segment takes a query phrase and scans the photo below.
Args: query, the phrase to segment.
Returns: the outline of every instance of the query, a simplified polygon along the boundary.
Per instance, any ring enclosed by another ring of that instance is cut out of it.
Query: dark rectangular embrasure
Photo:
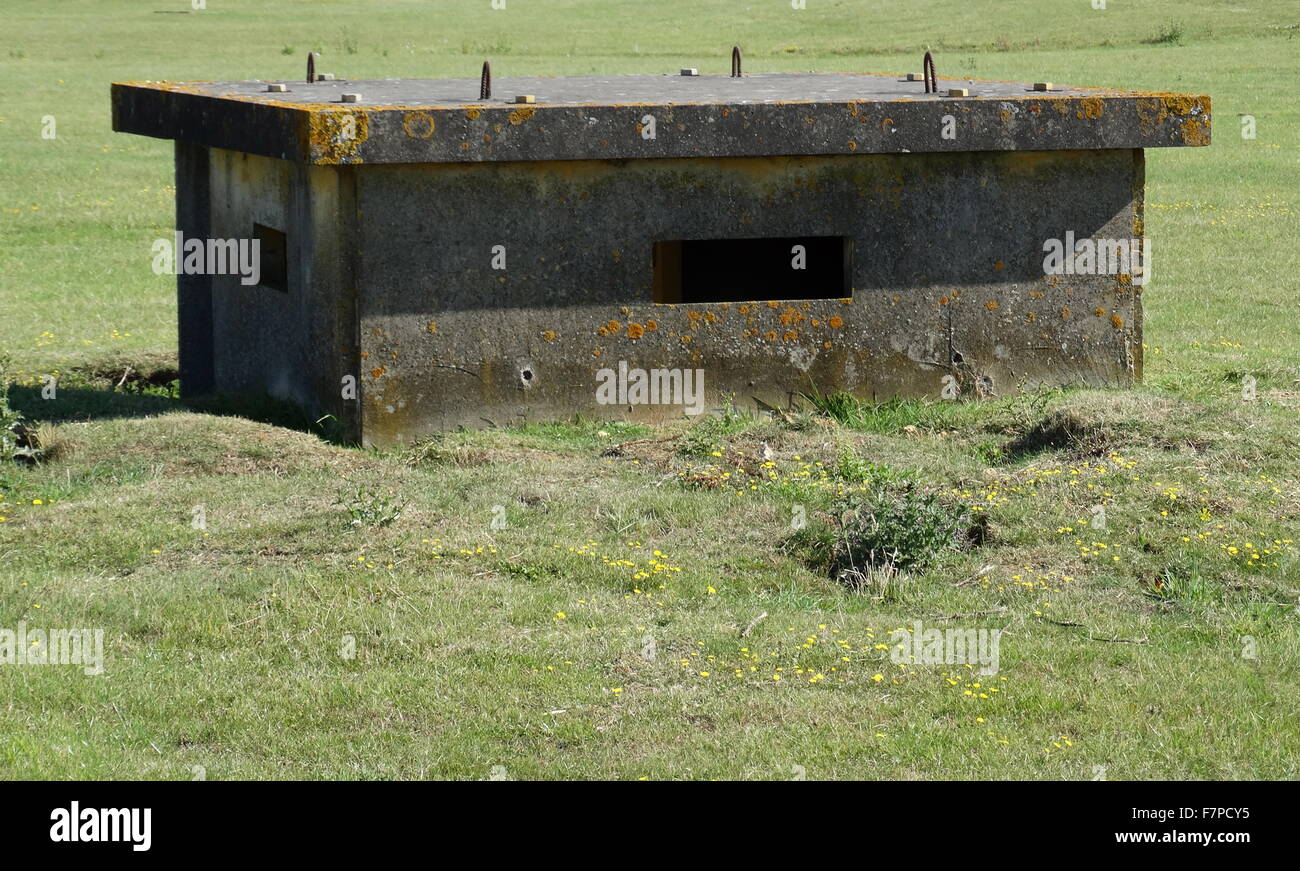
[[[254,223],[254,239],[260,243],[260,285],[284,292],[288,292],[287,261],[287,241],[285,233],[277,229]]]
[[[834,299],[851,297],[852,255],[852,238],[837,236],[795,237],[732,239],[672,240],[656,242],[654,249],[654,301],[660,303],[697,303],[772,300]]]

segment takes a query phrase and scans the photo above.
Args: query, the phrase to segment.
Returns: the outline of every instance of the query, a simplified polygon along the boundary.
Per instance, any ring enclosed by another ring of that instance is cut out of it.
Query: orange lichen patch
[[[839,302],[844,305],[851,305],[853,300],[850,296],[845,298],[839,298]]]
[[[1105,315],[1105,309],[1099,306],[1094,309],[1094,315],[1097,317],[1101,317]]]
[[[1115,329],[1121,329],[1124,325],[1124,320],[1117,314],[1112,314],[1110,321],[1112,325]]]
[[[827,323],[831,328],[838,329],[843,326],[843,319],[837,315],[830,318]]]
[[[307,113],[307,134],[309,149],[314,163],[327,165],[357,163],[363,162],[357,156],[358,148],[369,138],[369,118],[368,113],[340,110]]]
[[[627,325],[626,333],[629,339],[638,339],[643,336],[645,331],[642,325],[634,322]]]
[[[769,341],[775,341],[777,338],[777,334],[775,330],[770,330],[764,333],[764,338]]]
[[[550,342],[555,340],[559,336],[556,332],[552,330],[546,330],[542,332],[541,336],[545,341]]]
[[[431,334],[436,334],[438,326],[436,320],[430,320],[426,326],[427,331]]]
[[[1104,107],[1104,101],[1098,97],[1088,97],[1078,101],[1078,109],[1075,116],[1080,119],[1096,119],[1102,115]]]
[[[1060,312],[1060,317],[1063,319],[1067,319],[1071,316],[1071,312],[1069,306],[1062,306]]]
[[[692,339],[691,335],[681,335],[680,340],[683,344],[687,344],[691,343]]]
[[[798,338],[798,332],[795,330],[788,330],[782,335],[782,339],[787,342],[792,341]]]
[[[1032,323],[1036,322],[1037,315],[1033,312],[1029,312],[1026,316],[1027,322]]]
[[[370,356],[368,351],[364,351],[359,354],[361,359],[366,359]]]
[[[1202,146],[1210,144],[1210,119],[1208,115],[1191,116],[1184,120],[1180,125],[1184,143],[1189,146]]]
[[[857,145],[856,141],[848,140],[847,146],[850,151],[857,151]]]
[[[995,262],[993,267],[996,271],[1000,271],[1004,270],[1005,266],[1004,262],[1000,260],[996,261]]]
[[[881,120],[880,124],[882,131],[887,129],[894,123],[892,118],[886,117]]]
[[[605,336],[609,335],[609,331],[607,327],[603,326],[596,330],[597,335],[601,336]]]
[[[618,333],[622,328],[622,324],[616,320],[609,320],[605,326],[605,328],[610,334]]]
[[[1174,114],[1182,115],[1190,113],[1200,102],[1196,97],[1188,95],[1169,95],[1161,98],[1160,102],[1167,111]]]
[[[711,324],[716,322],[718,320],[717,316],[714,312],[710,311],[705,313],[704,317],[706,322]]]
[[[747,304],[743,304],[739,306],[738,311],[742,314],[746,315],[750,313],[751,307]]]
[[[985,303],[985,308],[990,311],[996,310],[1000,306],[996,300],[990,300]]]
[[[602,354],[602,349],[598,348],[593,350],[592,355],[594,357],[600,357]]]
[[[947,305],[951,298],[948,296],[944,296],[940,298],[940,303],[943,305]]]
[[[1044,298],[1045,294],[1041,291],[1034,290],[1029,292],[1029,296],[1033,299],[1040,299]]]
[[[474,120],[479,117],[481,113],[478,108],[470,108],[466,110],[465,115],[469,120]]]
[[[813,318],[811,321],[811,326],[815,327],[819,327],[822,325],[820,319]]]
[[[1162,122],[1168,113],[1160,99],[1151,99],[1139,99],[1135,101],[1134,107],[1139,119],[1139,125],[1145,132]]]
[[[513,126],[518,126],[534,116],[535,109],[531,108],[521,108],[513,111],[509,114],[508,119],[509,123]]]
[[[1005,125],[1010,123],[1013,114],[1008,109],[1002,109],[999,113],[1000,121]]]
[[[433,117],[426,112],[415,111],[404,113],[402,127],[408,137],[422,139],[429,139],[437,128]]]
[[[696,311],[692,311],[688,313],[688,319],[693,322],[698,322],[701,317],[700,313]]]
[[[1058,286],[1060,282],[1060,276],[1052,275],[1047,278],[1047,282],[1049,286],[1054,287]]]
[[[377,367],[372,369],[370,373],[373,379],[377,379],[384,375],[385,371],[386,371],[384,367]]]
[[[1203,95],[1168,94],[1136,100],[1134,105],[1139,119],[1139,127],[1146,133],[1152,132],[1154,128],[1164,123],[1170,115],[1187,116],[1180,123],[1180,129],[1183,134],[1184,144],[1191,146],[1208,145],[1210,140],[1210,99]]]
[[[646,331],[651,332],[658,330],[658,325],[656,321],[652,320],[648,320],[645,324],[644,327]]]
[[[823,347],[824,349],[828,349],[832,348],[833,343],[830,341],[824,341],[823,343]]]

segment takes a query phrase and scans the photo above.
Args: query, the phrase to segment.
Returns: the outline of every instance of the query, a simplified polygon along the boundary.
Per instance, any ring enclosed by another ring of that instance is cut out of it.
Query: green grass
[[[1,66],[8,98],[0,110],[0,345],[19,370],[11,401],[30,418],[57,423],[60,457],[44,466],[0,466],[0,627],[103,627],[108,663],[98,678],[71,667],[0,667],[0,778],[103,778],[241,778],[486,778],[500,764],[515,778],[791,778],[972,778],[1172,778],[1297,778],[1300,737],[1297,523],[1300,518],[1300,345],[1296,315],[1300,110],[1287,89],[1300,73],[1293,3],[1191,3],[998,3],[998,14],[952,0],[886,4],[813,0],[800,12],[781,2],[615,2],[438,2],[220,2],[189,15],[156,14],[148,4],[101,1],[8,4]],[[1211,93],[1217,124],[1212,148],[1148,150],[1147,231],[1155,246],[1155,281],[1145,289],[1146,386],[1131,392],[1051,392],[978,403],[863,402],[817,394],[786,421],[735,416],[659,428],[593,420],[442,436],[403,451],[367,452],[324,443],[328,425],[272,403],[225,397],[187,408],[174,397],[175,283],[150,271],[150,242],[172,230],[170,144],[110,132],[109,80],[292,78],[315,48],[325,70],[352,77],[474,75],[486,56],[499,76],[726,69],[731,44],[744,45],[747,69],[919,71],[920,54],[933,49],[942,75]],[[913,487],[982,514],[984,541],[851,590],[831,579],[825,548],[842,528],[837,508],[880,479]],[[936,626],[1004,628],[1000,674],[988,680],[960,667],[896,666],[878,645],[916,618]],[[58,370],[59,397],[41,399],[41,376]],[[1239,114],[1256,117],[1257,139],[1240,138]],[[58,139],[40,138],[44,115],[56,119]],[[1245,377],[1257,379],[1257,399],[1241,400]]]

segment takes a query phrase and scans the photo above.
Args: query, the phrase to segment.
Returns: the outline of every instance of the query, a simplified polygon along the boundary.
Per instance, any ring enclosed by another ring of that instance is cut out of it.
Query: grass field
[[[0,778],[490,778],[741,778],[1295,778],[1300,775],[1300,386],[1300,102],[1300,10],[1291,2],[1006,2],[810,0],[802,11],[781,0],[510,0],[504,12],[481,0],[222,2],[184,15],[188,2],[0,0],[5,26],[0,66],[0,351],[9,354],[13,407],[46,426],[47,463],[0,466],[0,627],[102,627],[105,674],[71,668],[0,667]],[[934,50],[940,75],[1210,93],[1217,123],[1212,147],[1147,151],[1147,232],[1155,248],[1155,279],[1145,290],[1146,385],[1137,391],[1054,391],[975,404],[841,403],[768,421],[731,414],[654,429],[600,420],[448,435],[408,450],[373,453],[326,443],[293,411],[176,401],[168,384],[175,354],[175,280],[152,274],[150,244],[173,229],[171,143],[111,133],[107,84],[113,80],[296,78],[309,48],[323,51],[321,69],[352,77],[475,75],[486,57],[498,76],[725,70],[732,43],[744,45],[747,69],[918,71],[923,51]],[[982,544],[852,590],[829,578],[824,543],[844,498],[898,480],[974,512],[985,530]],[[1005,629],[999,674],[889,662],[889,633],[912,623]],[[60,376],[57,399],[39,394],[46,374]],[[1256,138],[1243,138],[1240,115],[1254,118]]]

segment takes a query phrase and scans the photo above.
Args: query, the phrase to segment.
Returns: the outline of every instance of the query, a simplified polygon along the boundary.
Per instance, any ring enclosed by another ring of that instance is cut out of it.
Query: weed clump
[[[8,372],[9,361],[7,356],[0,356],[0,462],[23,462],[34,464],[52,461],[68,453],[69,444],[58,428],[48,423],[38,423],[27,419],[10,406],[8,392],[12,382]]]
[[[408,503],[404,502],[399,503],[390,497],[360,487],[352,494],[340,494],[335,504],[343,508],[349,519],[350,525],[356,527],[367,526],[382,527],[390,525],[400,518]]]
[[[684,458],[704,459],[720,448],[726,436],[742,431],[752,420],[736,408],[733,395],[724,396],[724,406],[721,414],[716,416],[711,415],[694,424],[679,440],[676,450],[677,455]]]
[[[899,571],[923,569],[949,555],[982,544],[987,534],[986,521],[963,505],[951,504],[938,494],[925,490],[915,478],[908,476],[887,477],[869,476],[866,486],[837,499],[828,522],[805,529],[795,535],[808,551],[808,563],[827,572],[830,578],[853,589],[887,586]]]
[[[1161,26],[1160,30],[1144,41],[1146,44],[1159,45],[1176,45],[1182,42],[1185,32],[1184,24],[1177,21],[1170,21]]]
[[[840,529],[832,555],[832,571],[835,576],[865,566],[876,568],[889,567],[897,569],[923,568],[946,553],[965,549],[972,543],[974,518],[968,508],[946,504],[937,494],[922,491],[912,481],[900,486],[879,485],[846,496],[838,507]]]
[[[11,382],[8,372],[9,361],[7,356],[0,355],[0,461],[7,462],[12,461],[22,449],[16,429],[22,418],[20,414],[9,406],[8,392]]]

